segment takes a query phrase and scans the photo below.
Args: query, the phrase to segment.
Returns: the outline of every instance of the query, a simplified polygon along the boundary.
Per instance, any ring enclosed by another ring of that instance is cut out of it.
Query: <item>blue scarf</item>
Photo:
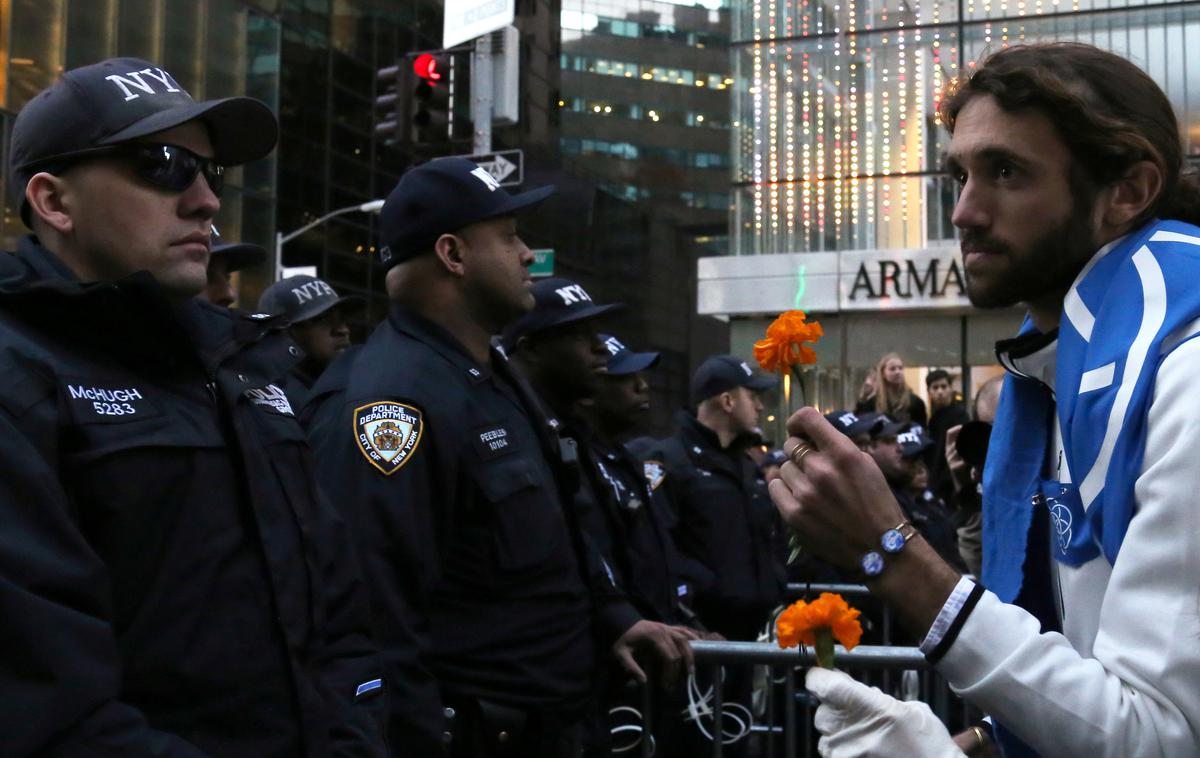
[[[1050,553],[1062,563],[1075,567],[1101,556],[1114,563],[1135,510],[1134,485],[1142,467],[1148,414],[1159,364],[1176,346],[1200,333],[1200,228],[1178,222],[1153,222],[1099,251],[1085,267],[1066,297],[1056,345],[1055,397],[1037,380],[1011,373],[1006,377],[985,466],[983,506],[983,584],[1005,602],[1015,601],[1027,579],[1023,574],[1035,495],[1047,507],[1055,540]],[[1043,477],[1055,405],[1066,460],[1073,484],[1063,484]],[[996,724],[995,734],[1006,758],[1037,755],[1001,724]],[[1019,336],[1031,336],[1036,332],[1027,318]],[[1031,581],[1046,581],[1043,567],[1030,567],[1040,573]]]
[[[1101,555],[1113,564],[1135,510],[1134,485],[1142,466],[1148,413],[1158,366],[1163,357],[1200,328],[1193,323],[1200,315],[1200,228],[1174,221],[1154,221],[1099,251],[1086,266],[1065,299],[1056,352],[1055,395],[1065,457],[1074,485],[1043,481],[1052,400],[1040,382],[1010,374],[1005,381],[984,472],[984,539],[983,584],[1005,602],[1012,602],[1020,592],[1034,495],[1044,494],[1057,540],[1051,554],[1065,565],[1078,566]],[[1034,331],[1027,319],[1022,334]]]

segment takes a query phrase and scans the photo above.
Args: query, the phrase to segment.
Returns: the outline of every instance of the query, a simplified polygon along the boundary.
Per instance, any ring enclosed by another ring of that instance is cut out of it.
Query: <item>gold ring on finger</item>
[[[798,467],[802,467],[802,462],[805,457],[813,451],[812,447],[804,443],[799,443],[793,450],[789,456],[794,464]]]

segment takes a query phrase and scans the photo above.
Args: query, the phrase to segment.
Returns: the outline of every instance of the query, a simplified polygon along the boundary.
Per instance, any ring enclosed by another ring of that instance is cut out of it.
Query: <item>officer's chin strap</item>
[[[694,671],[689,674],[687,685],[688,705],[684,712],[687,716],[685,720],[693,722],[703,735],[712,742],[714,734],[703,724],[703,719],[713,720],[713,710],[710,704],[714,696],[713,686],[708,687],[707,692],[701,693]],[[725,703],[721,712],[722,723],[721,728],[722,744],[733,744],[747,737],[751,732],[753,724],[753,717],[749,709],[739,703]],[[718,678],[723,685],[725,676],[724,667],[718,667]],[[726,729],[724,721],[732,722],[732,728]]]
[[[629,752],[639,747],[644,739],[648,739],[650,744],[649,754],[653,756],[656,751],[656,742],[654,736],[646,733],[642,713],[634,707],[628,706],[617,706],[609,710],[610,719],[614,721],[627,713],[632,723],[615,725],[610,730],[614,740],[611,752],[617,754]],[[616,738],[625,734],[631,734],[636,735],[629,744],[621,745]]]

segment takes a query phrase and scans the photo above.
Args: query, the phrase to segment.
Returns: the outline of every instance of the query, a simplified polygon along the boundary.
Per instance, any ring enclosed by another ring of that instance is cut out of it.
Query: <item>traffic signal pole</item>
[[[491,33],[478,37],[474,42],[471,70],[471,111],[473,126],[473,154],[482,155],[492,152],[493,78],[493,71]]]

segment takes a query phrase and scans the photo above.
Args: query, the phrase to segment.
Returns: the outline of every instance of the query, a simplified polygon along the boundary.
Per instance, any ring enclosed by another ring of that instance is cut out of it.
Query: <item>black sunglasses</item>
[[[134,142],[88,149],[45,158],[27,165],[26,169],[33,171],[43,170],[55,173],[64,171],[80,161],[95,157],[114,155],[127,160],[140,178],[152,185],[174,192],[182,192],[192,185],[199,173],[203,174],[213,194],[220,198],[224,183],[224,167],[212,159],[201,156],[183,147],[175,145]]]

